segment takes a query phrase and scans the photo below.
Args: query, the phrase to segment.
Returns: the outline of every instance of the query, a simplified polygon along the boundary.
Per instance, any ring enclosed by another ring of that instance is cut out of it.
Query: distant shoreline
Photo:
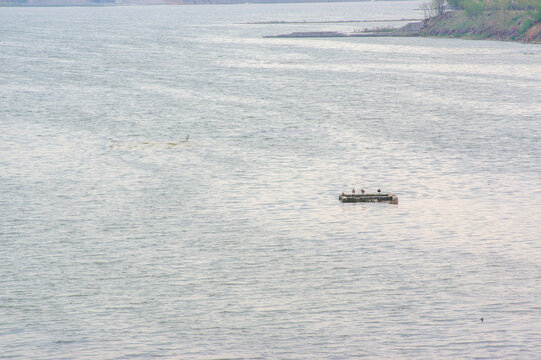
[[[400,28],[368,29],[364,31],[356,31],[347,33],[332,31],[321,31],[299,32],[295,32],[287,34],[272,35],[262,36],[265,38],[306,38],[329,37],[408,37],[419,36],[423,27],[424,21],[410,23]]]
[[[246,25],[254,25],[267,24],[271,25],[278,24],[276,25],[283,24],[324,24],[347,23],[362,23],[385,22],[404,22],[417,21],[421,21],[424,19],[413,19],[415,18],[409,19],[406,18],[402,19],[395,19],[387,20],[383,19],[373,20],[340,20],[318,21],[268,21],[254,22],[240,23]]]
[[[144,6],[167,5],[240,5],[279,4],[288,4],[295,3],[302,4],[322,2],[322,0],[0,0],[0,7],[78,7],[83,7],[87,6],[91,7],[102,6]],[[369,2],[369,0],[326,0],[325,3],[352,2]],[[386,0],[378,0],[381,1],[388,1]]]
[[[450,11],[438,16],[430,18],[417,22],[410,23],[400,28],[369,29],[347,33],[328,31],[296,32],[285,34],[263,36],[267,38],[304,38],[327,37],[429,37],[455,38],[481,40],[511,41],[534,44],[541,44],[541,22],[532,23],[532,14],[526,11],[509,11],[505,13],[497,13],[497,17],[494,12],[487,12],[482,15],[474,17],[466,15],[464,11]],[[498,19],[498,23],[494,22],[494,18]]]

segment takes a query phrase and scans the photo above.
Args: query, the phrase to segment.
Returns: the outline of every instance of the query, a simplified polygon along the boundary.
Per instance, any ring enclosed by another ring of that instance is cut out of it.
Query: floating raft
[[[362,202],[381,202],[394,204],[398,204],[398,197],[393,194],[384,194],[379,193],[375,194],[343,194],[339,195],[338,199],[343,203]]]

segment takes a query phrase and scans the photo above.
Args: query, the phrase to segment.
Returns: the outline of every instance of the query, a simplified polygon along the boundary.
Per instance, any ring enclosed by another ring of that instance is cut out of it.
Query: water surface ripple
[[[0,358],[15,359],[95,358],[264,359],[440,358],[537,359],[541,351],[541,186],[541,46],[512,43],[419,38],[265,39],[261,36],[309,30],[349,31],[369,24],[251,24],[247,22],[362,20],[414,18],[421,16],[417,2],[398,2],[216,6],[69,8],[4,8],[0,16]],[[396,192],[400,204],[339,204],[336,195],[353,187]]]

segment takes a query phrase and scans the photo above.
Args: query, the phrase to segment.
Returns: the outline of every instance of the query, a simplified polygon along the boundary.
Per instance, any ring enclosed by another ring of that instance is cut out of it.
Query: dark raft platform
[[[380,193],[376,194],[343,194],[339,195],[338,199],[343,203],[366,202],[381,202],[385,203],[398,204],[398,197],[394,194],[383,194]]]

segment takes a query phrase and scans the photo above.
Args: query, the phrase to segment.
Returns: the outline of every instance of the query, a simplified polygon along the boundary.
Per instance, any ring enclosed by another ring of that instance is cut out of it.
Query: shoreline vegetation
[[[528,43],[541,44],[541,0],[429,0],[420,6],[425,13],[425,20],[408,24],[399,28],[378,28],[366,29],[362,31],[356,30],[350,33],[331,32],[327,31],[299,32],[270,36],[264,36],[269,38],[316,37],[406,37],[416,36],[439,37],[486,40],[513,41]],[[279,24],[287,22],[271,22]]]
[[[423,26],[419,34],[421,36],[431,36],[476,39],[508,41],[516,41],[528,43],[541,43],[541,0],[430,0],[422,4],[426,19],[423,22]]]

